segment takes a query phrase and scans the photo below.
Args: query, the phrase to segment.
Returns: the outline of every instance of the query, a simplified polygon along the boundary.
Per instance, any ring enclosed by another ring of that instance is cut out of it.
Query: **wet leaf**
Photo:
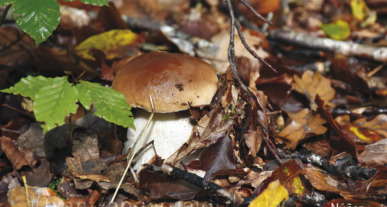
[[[249,204],[249,207],[275,207],[279,206],[281,202],[286,201],[289,197],[288,191],[283,187],[279,181],[280,180],[276,180],[276,181],[271,182],[267,188],[256,198]]]
[[[87,39],[75,47],[75,52],[81,57],[86,59],[95,60],[91,54],[91,50],[94,49],[98,50],[103,51],[107,59],[112,59],[122,57],[122,54],[116,52],[116,50],[123,47],[128,46],[135,43],[138,37],[138,35],[134,33],[130,30],[112,30],[107,32],[95,35]]]
[[[304,72],[301,79],[297,76],[295,74],[294,79],[295,83],[293,85],[294,89],[299,92],[305,95],[309,100],[311,109],[313,110],[317,108],[317,106],[314,101],[316,96],[319,95],[324,102],[331,107],[335,105],[329,102],[335,97],[335,90],[331,87],[331,83],[330,79],[326,78],[317,72],[307,71],[305,72]]]
[[[353,122],[350,122],[350,117],[347,115],[336,117],[335,121],[339,124],[342,129],[354,135],[355,139],[354,141],[357,143],[373,143],[387,137],[387,115],[381,114],[376,117],[372,120],[368,122],[365,117],[359,119]]]
[[[59,4],[54,0],[16,0],[13,6],[15,17],[16,22],[19,27],[28,34],[35,40],[35,44],[37,45],[46,40],[57,27],[59,23],[60,19],[60,13]]]
[[[328,24],[322,24],[321,27],[322,29],[330,38],[338,40],[344,40],[348,38],[351,32],[350,28],[347,22],[346,22],[342,20],[337,20],[336,22]]]
[[[314,114],[308,109],[304,109],[297,113],[287,113],[292,120],[292,122],[283,129],[278,135],[279,136],[287,139],[288,143],[286,143],[286,148],[291,149],[295,149],[302,140],[306,139],[308,135],[320,135],[326,132],[328,128],[321,126],[327,122],[321,118],[319,114]]]
[[[199,159],[201,163],[201,169],[206,171],[205,179],[210,179],[213,173],[215,173],[220,170],[235,169],[236,167],[236,162],[234,156],[232,140],[228,135],[224,137],[220,138],[217,142],[201,152]]]

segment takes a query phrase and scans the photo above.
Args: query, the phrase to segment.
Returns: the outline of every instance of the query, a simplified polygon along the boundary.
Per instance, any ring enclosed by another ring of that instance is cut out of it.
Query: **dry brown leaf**
[[[20,152],[19,150],[15,145],[10,138],[3,136],[1,138],[1,147],[5,154],[12,164],[12,165],[15,170],[19,170],[24,166],[29,166],[29,164],[26,158],[25,157],[24,153]]]
[[[299,92],[306,95],[306,96],[310,101],[310,107],[313,111],[317,106],[314,101],[317,94],[318,95],[319,95],[321,99],[325,102],[325,104],[332,108],[334,107],[334,104],[329,102],[335,97],[335,91],[331,86],[331,80],[327,78],[316,72],[314,72],[307,70],[309,71],[304,72],[301,79],[295,75],[294,78],[295,83],[293,85],[294,89]]]
[[[325,191],[333,193],[339,193],[340,191],[337,187],[330,185],[325,178],[324,175],[317,170],[312,168],[307,168],[301,171],[303,173],[308,176],[309,180],[313,187],[321,191]]]
[[[320,135],[326,132],[328,128],[321,126],[327,122],[318,114],[313,115],[309,109],[304,109],[299,112],[295,113],[287,113],[292,120],[292,122],[285,127],[278,135],[279,137],[287,139],[289,141],[286,145],[286,149],[295,149],[299,143],[303,140],[307,138],[307,135]]]
[[[29,202],[27,201],[25,187],[20,186],[16,186],[16,187],[9,191],[8,203],[13,207],[24,207],[29,206],[30,203],[32,207],[33,206],[40,207],[50,206],[55,207],[64,206],[64,202],[58,197],[56,196],[55,192],[48,188],[44,188],[34,187],[28,186]]]
[[[387,139],[384,139],[380,141],[366,146],[365,145],[365,150],[360,154],[358,159],[360,163],[364,164],[368,166],[382,166],[387,164]]]
[[[385,138],[387,138],[387,115],[383,114],[376,116],[372,121],[367,121],[365,116],[351,123],[349,115],[345,115],[336,117],[335,120],[340,126],[344,130],[353,135],[355,143],[373,143]]]

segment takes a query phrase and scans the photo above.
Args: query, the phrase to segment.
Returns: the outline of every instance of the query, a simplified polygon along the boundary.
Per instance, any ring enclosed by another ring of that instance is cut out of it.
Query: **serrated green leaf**
[[[82,2],[86,4],[90,4],[99,6],[108,5],[108,0],[81,0]]]
[[[54,81],[56,79],[52,78],[48,78],[41,76],[29,76],[25,78],[23,78],[17,83],[14,86],[7,89],[1,90],[1,92],[17,94],[19,94],[25,97],[28,97],[34,100],[37,92],[43,87],[47,85],[51,85]]]
[[[342,20],[337,20],[336,22],[329,24],[322,24],[321,27],[324,32],[330,37],[333,39],[339,40],[343,40],[349,37],[349,36],[351,32],[348,23]]]
[[[78,90],[79,94],[79,101],[86,109],[90,108],[92,102],[94,103],[96,110],[95,115],[103,118],[108,121],[124,127],[130,127],[134,129],[135,127],[133,123],[133,117],[130,106],[127,103],[124,95],[110,88],[107,88],[95,83],[91,83],[86,81],[81,81],[81,83],[76,86]]]
[[[34,112],[36,120],[44,122],[43,128],[44,132],[46,132],[56,127],[64,124],[65,118],[67,116],[71,113],[75,113],[78,107],[76,103],[78,99],[78,93],[77,89],[70,84],[67,80],[67,78],[62,77],[60,78],[54,78],[52,83],[43,87],[36,93],[34,103]]]
[[[14,3],[16,1],[14,0],[0,0],[0,6],[6,6]]]
[[[60,10],[59,5],[56,0],[16,0],[13,6],[15,18],[17,25],[24,31],[32,37],[35,41],[36,45],[46,40],[58,26],[60,19]]]

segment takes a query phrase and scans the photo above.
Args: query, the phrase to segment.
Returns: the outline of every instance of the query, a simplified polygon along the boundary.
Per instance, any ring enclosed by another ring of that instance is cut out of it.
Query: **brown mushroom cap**
[[[129,105],[133,107],[139,107],[148,111],[152,110],[149,98],[151,94],[156,112],[174,112],[188,109],[191,106],[202,106],[210,104],[211,100],[217,89],[217,77],[216,70],[209,64],[199,59],[187,55],[163,52],[152,52],[136,57],[129,62],[117,73],[112,85],[112,88],[124,94]]]

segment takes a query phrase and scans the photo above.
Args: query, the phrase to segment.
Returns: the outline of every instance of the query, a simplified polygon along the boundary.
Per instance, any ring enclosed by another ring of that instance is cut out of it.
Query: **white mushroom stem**
[[[155,113],[153,120],[149,125],[149,129],[145,132],[142,146],[143,146],[153,140],[157,155],[164,159],[168,158],[178,150],[188,139],[192,131],[193,126],[191,123],[189,114],[183,115],[181,113]],[[156,155],[152,147],[147,147],[139,156],[135,158],[136,163],[133,167],[138,173],[143,164],[147,163]],[[134,123],[137,129],[142,129],[146,124],[150,113],[143,110],[139,110],[134,113],[135,118]],[[139,130],[128,129],[128,136],[127,134],[128,141],[125,142],[124,147],[124,152],[133,147],[138,138],[140,133]]]

